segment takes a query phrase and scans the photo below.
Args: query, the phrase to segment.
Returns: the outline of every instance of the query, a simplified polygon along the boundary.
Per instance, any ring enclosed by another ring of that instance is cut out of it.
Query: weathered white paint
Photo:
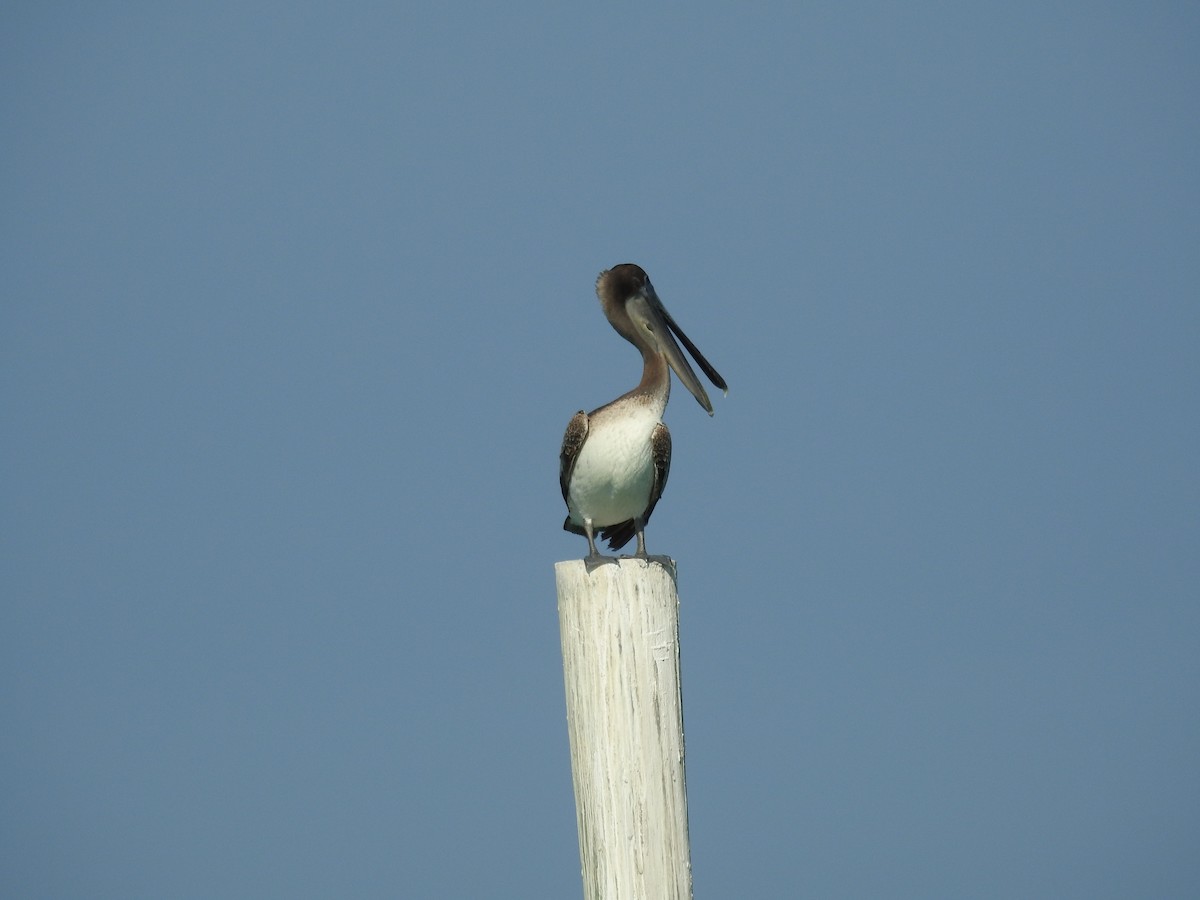
[[[557,563],[556,575],[567,711],[585,900],[690,900],[692,895],[684,761],[684,743],[679,666],[678,611],[674,562],[665,556],[648,560],[629,559],[603,564],[588,573],[582,560]]]

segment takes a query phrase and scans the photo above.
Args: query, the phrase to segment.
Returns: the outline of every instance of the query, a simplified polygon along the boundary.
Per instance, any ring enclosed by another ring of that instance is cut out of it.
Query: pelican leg
[[[635,519],[635,525],[637,541],[637,548],[634,556],[636,558],[647,559],[647,554],[645,546],[644,530],[645,524],[643,520],[639,519]]]
[[[589,554],[584,560],[587,571],[590,572],[597,566],[605,562],[607,558],[601,555],[598,551],[595,543],[593,521],[589,518],[585,518],[584,523],[584,527],[589,548]]]

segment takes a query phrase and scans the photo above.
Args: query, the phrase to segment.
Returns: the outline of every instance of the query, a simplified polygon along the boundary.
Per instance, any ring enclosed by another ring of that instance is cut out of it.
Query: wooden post
[[[667,556],[602,563],[589,573],[581,560],[557,563],[556,575],[570,747],[585,900],[690,900],[692,893],[684,763],[684,742],[679,671],[678,606],[675,563]]]

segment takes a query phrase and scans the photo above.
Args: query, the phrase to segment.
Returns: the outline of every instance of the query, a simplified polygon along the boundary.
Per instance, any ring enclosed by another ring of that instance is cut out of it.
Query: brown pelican
[[[625,263],[600,273],[595,287],[604,312],[614,329],[638,348],[644,360],[641,382],[627,393],[589,413],[580,410],[568,423],[560,454],[560,487],[569,512],[563,529],[587,537],[590,564],[602,559],[595,546],[596,532],[615,552],[637,535],[637,557],[646,558],[644,528],[665,488],[671,460],[671,437],[661,419],[669,399],[671,368],[710,416],[714,413],[708,395],[672,336],[676,335],[714,385],[727,393],[727,384],[686,336],[661,303],[646,273],[638,265]]]

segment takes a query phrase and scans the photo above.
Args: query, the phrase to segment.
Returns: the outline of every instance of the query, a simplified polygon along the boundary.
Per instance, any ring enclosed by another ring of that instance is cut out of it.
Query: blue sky
[[[732,386],[711,420],[678,386],[667,416],[676,446],[670,484],[647,533],[649,550],[678,560],[692,849],[697,897],[1194,897],[1200,890],[1200,499],[1197,480],[1200,307],[1200,13],[1190,4],[389,4],[9,4],[0,16],[2,354],[0,692],[0,890],[27,897],[572,897],[580,894],[552,563],[584,554],[584,540],[563,532],[556,453],[567,419],[632,387],[640,361],[605,323],[591,289],[599,270],[627,260],[645,266],[667,306]]]

